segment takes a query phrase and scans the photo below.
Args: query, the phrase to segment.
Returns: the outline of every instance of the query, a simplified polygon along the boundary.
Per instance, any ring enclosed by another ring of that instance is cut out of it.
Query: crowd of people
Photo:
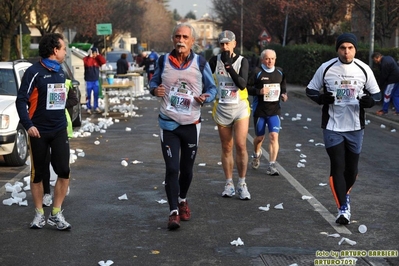
[[[204,103],[213,103],[212,117],[216,123],[221,145],[221,159],[225,183],[221,196],[231,198],[237,193],[240,200],[251,200],[251,195],[247,185],[248,149],[246,144],[252,110],[255,137],[253,145],[251,165],[253,169],[259,169],[267,127],[268,137],[269,164],[265,174],[276,176],[280,175],[278,163],[281,103],[288,100],[286,77],[282,68],[276,65],[277,53],[271,49],[262,50],[259,59],[255,56],[249,60],[235,52],[236,36],[231,30],[223,30],[218,37],[219,53],[208,60],[192,51],[197,37],[194,27],[187,23],[176,25],[172,32],[173,50],[159,57],[155,52],[144,54],[141,64],[146,71],[150,93],[160,99],[158,122],[160,129],[160,144],[165,166],[165,190],[169,205],[167,229],[176,230],[181,226],[180,222],[191,220],[191,213],[187,199],[190,186],[194,176],[193,168],[198,150],[201,127],[201,109]],[[336,223],[344,225],[349,224],[351,219],[350,199],[349,195],[358,174],[359,155],[361,151],[365,124],[364,108],[372,108],[380,99],[380,86],[384,87],[386,96],[388,88],[392,87],[391,94],[395,98],[397,80],[392,77],[399,69],[392,66],[392,59],[377,53],[372,56],[375,62],[381,64],[381,76],[379,85],[370,67],[355,57],[357,49],[357,37],[349,32],[337,37],[336,44],[337,57],[321,64],[306,88],[306,95],[322,107],[322,126],[326,152],[330,159],[329,177],[331,190],[338,209]],[[35,216],[30,228],[42,228],[45,224],[43,205],[43,181],[47,179],[50,161],[58,177],[54,192],[54,205],[47,222],[61,230],[71,229],[71,225],[65,221],[61,208],[69,183],[69,146],[65,110],[67,89],[64,76],[59,65],[65,58],[65,45],[62,35],[50,34],[43,37],[39,47],[41,60],[28,69],[23,79],[16,103],[21,120],[28,133],[31,145],[32,161],[31,189],[35,205]],[[94,47],[85,61],[88,94],[94,93],[93,109],[97,109],[98,70],[104,60]],[[59,102],[49,102],[49,94],[58,95]],[[125,69],[126,63],[123,54],[119,63],[121,69]],[[237,183],[234,182],[234,167],[237,167]],[[88,107],[92,107],[88,98]]]

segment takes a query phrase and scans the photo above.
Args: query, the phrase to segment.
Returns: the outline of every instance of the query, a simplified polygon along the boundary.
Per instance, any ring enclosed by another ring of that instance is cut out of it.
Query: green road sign
[[[111,35],[112,33],[112,24],[110,23],[106,23],[104,24],[96,24],[97,35]]]

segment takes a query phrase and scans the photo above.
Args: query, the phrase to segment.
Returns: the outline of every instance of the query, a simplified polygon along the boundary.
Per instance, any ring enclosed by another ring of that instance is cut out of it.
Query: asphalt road
[[[157,202],[166,198],[163,186],[164,165],[160,150],[158,122],[158,100],[151,97],[135,99],[138,117],[124,117],[117,113],[111,113],[114,123],[103,132],[95,131],[88,137],[75,138],[71,140],[71,149],[82,149],[86,155],[72,164],[71,191],[63,206],[65,218],[73,225],[71,232],[61,232],[47,225],[42,230],[32,230],[28,227],[34,215],[31,194],[27,192],[28,207],[1,205],[0,265],[96,265],[101,261],[113,260],[114,265],[278,265],[315,265],[316,260],[338,255],[350,255],[357,258],[357,265],[399,265],[399,260],[386,255],[398,255],[399,245],[399,204],[398,187],[399,133],[390,131],[399,127],[395,120],[369,115],[359,167],[359,177],[352,191],[352,223],[346,227],[335,225],[336,207],[329,188],[319,183],[328,183],[329,161],[322,143],[322,133],[320,127],[320,107],[309,101],[297,87],[291,86],[288,102],[282,104],[282,130],[280,136],[280,151],[278,159],[281,176],[271,177],[266,175],[267,161],[267,142],[263,146],[263,156],[259,170],[248,168],[247,183],[252,196],[251,201],[242,201],[237,198],[224,198],[220,197],[224,184],[223,172],[220,163],[220,141],[210,113],[211,105],[204,105],[199,152],[194,169],[195,176],[188,196],[188,201],[192,210],[192,220],[181,224],[181,228],[173,232],[167,230],[168,206]],[[13,168],[6,167],[0,163],[0,200],[7,199],[11,194],[5,192],[4,183],[20,180],[29,174],[27,167]],[[253,127],[252,120],[248,139],[248,153],[252,154]],[[358,228],[363,223],[369,230],[364,234],[359,233]],[[99,115],[90,115],[91,123],[98,124]],[[353,246],[345,242],[339,244],[343,237],[356,242]],[[231,241],[242,239],[244,245],[234,246]],[[278,210],[273,207],[283,202],[283,210]],[[125,167],[120,164],[123,158],[130,164]],[[270,204],[270,211],[258,210]],[[118,200],[123,194],[127,194],[127,200]],[[382,254],[372,250],[395,252]],[[297,167],[302,159],[303,163],[305,167]],[[327,235],[340,234],[337,238]],[[46,207],[46,215],[51,211]],[[350,254],[353,250],[362,251]],[[312,197],[304,200],[302,196]]]

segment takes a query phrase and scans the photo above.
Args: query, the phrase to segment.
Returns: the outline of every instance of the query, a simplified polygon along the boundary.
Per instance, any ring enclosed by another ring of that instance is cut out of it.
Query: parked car
[[[27,68],[33,65],[29,62],[24,60],[17,60],[12,62],[0,62],[0,153],[4,158],[5,163],[10,166],[21,166],[25,164],[28,156],[28,139],[27,132],[19,121],[19,117],[17,112],[15,103],[18,90],[21,84],[21,80]],[[81,126],[81,105],[79,104],[68,110],[74,127]],[[71,71],[65,61],[62,66],[67,78],[72,80],[73,88],[76,91],[78,99],[80,100],[79,82],[74,79]]]
[[[32,64],[24,60],[19,60],[12,62],[0,62],[0,155],[3,155],[5,163],[10,166],[20,166],[25,164],[28,154],[28,148],[27,133],[21,123],[19,123],[19,117],[16,108],[15,102],[18,89],[21,83],[21,79],[27,68],[31,66]]]
[[[117,61],[121,58],[121,54],[123,53],[127,54],[127,58],[126,59],[129,63],[131,69],[134,65],[134,61],[135,62],[132,55],[130,51],[124,50],[115,50],[106,53],[106,66],[108,71],[106,72],[111,73],[116,73],[117,67],[116,65]],[[111,69],[111,70],[109,69],[110,67]]]

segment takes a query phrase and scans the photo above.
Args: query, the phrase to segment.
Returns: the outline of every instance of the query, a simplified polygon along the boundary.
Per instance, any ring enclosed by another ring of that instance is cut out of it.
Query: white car
[[[10,166],[20,166],[24,165],[28,156],[28,144],[27,133],[23,126],[19,122],[19,117],[17,112],[15,103],[18,90],[20,86],[22,77],[28,67],[29,67],[33,64],[23,60],[18,60],[13,62],[0,62],[0,156],[2,155],[6,164]]]

